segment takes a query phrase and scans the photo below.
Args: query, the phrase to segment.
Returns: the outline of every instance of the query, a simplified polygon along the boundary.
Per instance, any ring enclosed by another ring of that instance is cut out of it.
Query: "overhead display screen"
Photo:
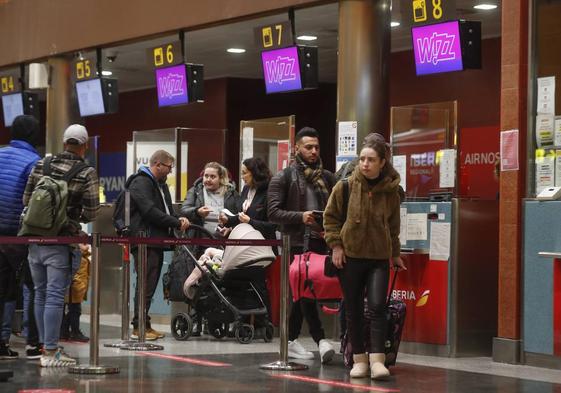
[[[17,94],[2,95],[2,102],[4,122],[5,127],[10,127],[17,116],[24,114],[23,105],[23,100],[22,93],[15,93]]]
[[[97,78],[89,80],[76,82],[76,87],[79,107],[80,115],[83,117],[101,114],[105,113],[105,109],[104,104],[101,80]]]
[[[170,106],[174,105],[187,104],[189,101],[188,96],[186,67],[184,63],[176,66],[155,69],[158,98],[158,103],[159,107]]]
[[[290,47],[262,52],[262,64],[264,75],[266,90],[267,94],[298,90],[302,89],[302,84],[297,46]]]
[[[416,71],[416,75],[423,75],[464,70],[463,65],[459,24],[458,20],[444,23],[435,24],[412,28],[412,34]]]

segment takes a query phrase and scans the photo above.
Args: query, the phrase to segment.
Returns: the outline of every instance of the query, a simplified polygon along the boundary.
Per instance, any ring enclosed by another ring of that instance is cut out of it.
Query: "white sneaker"
[[[321,339],[318,344],[321,362],[323,364],[325,364],[331,361],[335,353],[335,351],[333,347],[326,339]]]
[[[302,359],[314,359],[314,354],[310,351],[308,351],[296,340],[292,341],[289,341],[288,346],[288,357]]]
[[[75,365],[77,361],[69,356],[59,348],[54,352],[49,351],[45,350],[45,353],[41,356],[40,361],[40,367],[67,367]]]

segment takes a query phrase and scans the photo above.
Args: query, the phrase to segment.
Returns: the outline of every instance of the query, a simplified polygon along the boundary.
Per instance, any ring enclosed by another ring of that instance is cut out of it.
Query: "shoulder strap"
[[[80,172],[84,169],[90,166],[83,162],[76,162],[71,168],[63,177],[63,179],[67,182],[68,182],[72,179]]]
[[[51,169],[51,161],[53,157],[54,156],[49,156],[47,157],[46,157],[43,163],[43,175],[46,176],[50,176],[52,172]]]
[[[349,184],[348,179],[344,179],[340,181],[342,181],[343,189],[343,222],[345,222],[347,218],[348,205],[349,199]]]

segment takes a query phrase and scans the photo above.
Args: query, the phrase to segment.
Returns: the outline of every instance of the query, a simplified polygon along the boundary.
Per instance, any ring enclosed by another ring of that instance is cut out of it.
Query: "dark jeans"
[[[4,316],[4,303],[13,295],[14,283],[16,273],[21,267],[27,256],[27,246],[21,245],[4,245],[0,245],[0,316]],[[7,344],[2,341],[0,337],[0,344]]]
[[[325,333],[323,329],[316,300],[310,299],[302,298],[292,304],[289,317],[289,335],[288,339],[292,341],[298,338],[300,334],[304,318],[305,318],[308,325],[310,334],[316,343],[325,338]],[[317,253],[323,254],[327,252],[326,246],[324,241],[319,239],[310,239],[310,250]],[[290,263],[294,258],[294,254],[302,254],[302,247],[293,247],[291,250]]]
[[[146,285],[145,297],[146,301],[146,307],[145,311],[146,315],[146,327],[151,328],[150,319],[148,315],[152,299],[156,290],[160,276],[163,264],[163,255],[164,249],[160,248],[148,247],[147,250]],[[134,304],[134,317],[132,323],[134,328],[138,328],[138,284],[135,289]],[[138,249],[132,251],[134,262],[135,270],[138,274]]]
[[[371,353],[383,353],[385,349],[386,325],[386,305],[389,277],[389,260],[379,260],[351,258],[347,256],[346,263],[340,273],[339,277],[344,295],[347,321],[347,328],[350,336],[353,353],[358,354],[366,352],[363,332],[364,316],[364,301],[365,291],[371,316],[370,325],[370,337]]]

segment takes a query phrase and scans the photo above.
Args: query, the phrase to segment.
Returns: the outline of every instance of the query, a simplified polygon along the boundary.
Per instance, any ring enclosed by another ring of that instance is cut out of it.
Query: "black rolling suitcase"
[[[397,276],[397,269],[393,276],[387,301],[387,329],[385,345],[385,349],[386,359],[385,363],[386,367],[395,365],[406,315],[406,304],[401,300],[391,298]],[[352,367],[353,361],[352,348],[349,335],[347,330],[341,341],[341,351],[344,356],[344,362],[347,367]],[[365,315],[363,329],[363,333],[365,341],[365,347],[368,352],[370,351],[370,314],[368,310],[366,298],[365,301]]]

